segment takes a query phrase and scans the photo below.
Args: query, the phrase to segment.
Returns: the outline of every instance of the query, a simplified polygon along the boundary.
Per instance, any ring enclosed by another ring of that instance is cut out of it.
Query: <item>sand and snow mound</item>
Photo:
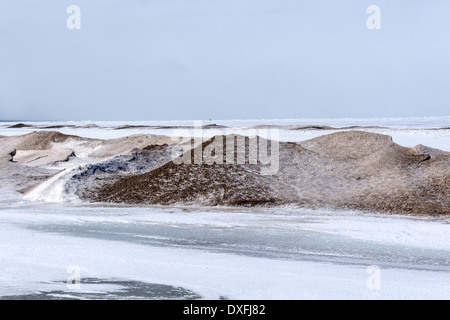
[[[0,137],[0,173],[4,187],[19,190],[29,189],[65,169],[64,181],[56,181],[63,191],[74,194],[86,201],[140,204],[179,204],[237,206],[276,206],[291,205],[316,208],[323,207],[338,209],[346,208],[394,213],[429,215],[450,214],[450,153],[420,145],[413,148],[408,148],[395,144],[390,136],[358,131],[342,131],[298,143],[288,142],[279,142],[279,170],[273,175],[262,175],[263,163],[249,164],[248,155],[245,163],[231,164],[226,161],[232,149],[227,148],[228,137],[218,136],[223,142],[223,163],[208,164],[203,161],[197,164],[191,163],[176,164],[172,159],[174,140],[166,136],[137,135],[111,140],[88,139],[49,131],[43,131],[15,137]],[[217,138],[213,138],[195,147],[205,151]],[[237,159],[239,151],[235,144],[232,158]],[[188,158],[193,155],[194,146],[187,152]],[[250,145],[246,137],[246,152]],[[47,187],[46,192],[50,194],[53,190]]]
[[[313,207],[346,208],[408,214],[429,214],[433,215],[450,213],[450,184],[449,155],[435,151],[430,154],[420,152],[413,148],[406,148],[393,143],[389,136],[355,131],[335,133],[299,143],[280,143],[280,167],[277,174],[270,176],[260,174],[261,163],[254,165],[204,164],[176,164],[171,161],[160,167],[147,173],[135,175],[107,184],[92,193],[85,193],[84,198],[92,201],[140,204],[180,204],[242,206],[262,205],[266,206],[293,205]],[[203,149],[212,141],[203,143]],[[223,157],[226,158],[226,143]]]

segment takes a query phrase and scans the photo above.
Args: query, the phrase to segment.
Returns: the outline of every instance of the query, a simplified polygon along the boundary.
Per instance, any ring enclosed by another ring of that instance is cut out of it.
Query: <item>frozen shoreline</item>
[[[343,210],[313,210],[289,207],[269,208],[250,208],[158,206],[38,202],[47,197],[60,200],[63,189],[57,182],[66,172],[62,172],[36,189],[30,200],[23,199],[22,194],[1,191],[0,196],[0,298],[19,297],[59,299],[108,298],[171,298],[176,291],[180,298],[227,299],[450,299],[450,222],[448,217],[408,217]],[[99,141],[72,140],[60,141],[62,148],[76,148],[77,157],[66,162],[38,167],[34,161],[30,165],[31,174],[42,174],[42,179],[61,170],[83,164],[92,153],[97,162],[118,152],[126,153],[138,140],[141,148],[146,146],[151,139],[162,139],[158,143],[166,143],[165,138],[137,136],[132,143],[126,140],[103,144]],[[381,133],[393,136],[395,142],[408,146],[422,144],[450,151],[450,130],[429,130],[420,127],[413,129],[400,126],[396,128],[366,128],[360,131]],[[170,129],[127,129],[117,130],[93,127],[55,129],[60,132],[94,138],[112,139],[139,133],[170,134]],[[281,130],[280,141],[305,141],[337,130]],[[67,269],[70,265],[80,268],[82,283],[81,290],[72,290],[66,287]],[[0,123],[0,136],[21,135],[37,128],[7,129],[5,123]],[[367,286],[371,275],[369,265],[380,269],[380,289]],[[29,153],[19,153],[18,161],[27,161]],[[12,181],[17,178],[7,167],[5,172],[12,174]],[[129,290],[128,285],[138,286],[135,291]],[[43,164],[50,158],[37,159]],[[241,127],[254,124],[244,122]]]
[[[445,139],[436,139],[436,134],[450,134],[450,130],[428,130],[424,141],[409,135],[407,140],[416,147],[403,147],[393,141],[390,135],[370,132],[379,129],[358,127],[354,129],[337,130],[319,127],[314,129],[295,126],[281,131],[290,133],[288,142],[278,140],[278,133],[271,131],[266,141],[263,134],[268,135],[266,124],[247,129],[237,128],[195,127],[172,130],[185,137],[191,133],[203,135],[203,139],[187,139],[172,135],[138,134],[107,140],[63,134],[54,127],[22,135],[4,136],[0,140],[3,153],[0,160],[0,174],[4,182],[1,187],[25,193],[25,199],[55,202],[76,201],[148,204],[210,206],[283,206],[290,205],[306,208],[350,209],[433,216],[450,214],[447,193],[450,187],[448,166],[450,153],[419,144],[435,145],[445,143]],[[81,129],[96,132],[142,130],[137,128],[120,130],[90,127]],[[250,138],[259,145],[250,159]],[[192,163],[192,153],[201,153],[200,163]],[[304,141],[305,134],[319,136]],[[215,147],[223,150],[213,157],[207,152],[216,154]],[[26,123],[10,130],[22,130]],[[279,128],[270,126],[270,130]],[[161,129],[150,129],[156,132]]]

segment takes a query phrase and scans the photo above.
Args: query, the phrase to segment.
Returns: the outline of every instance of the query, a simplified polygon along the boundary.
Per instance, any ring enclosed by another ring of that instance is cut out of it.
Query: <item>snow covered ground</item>
[[[290,208],[270,209],[235,209],[225,208],[94,205],[75,203],[45,203],[27,200],[17,193],[2,192],[0,199],[0,298],[137,298],[270,299],[450,299],[450,218],[423,218],[340,211],[310,210]],[[448,118],[358,120],[352,119],[330,120],[319,123],[307,120],[237,121],[212,122],[241,128],[257,124],[318,124],[339,127],[351,125],[389,126],[389,129],[363,129],[392,135],[395,142],[407,146],[421,144],[450,151],[450,130],[434,130],[449,125]],[[115,130],[111,128],[125,123],[96,123],[107,128],[66,128],[58,130],[64,133],[107,139],[139,133],[169,134],[163,130],[135,129]],[[288,141],[300,141],[331,132],[327,130],[282,130],[280,139]],[[0,135],[24,134],[36,129],[7,129],[8,123],[0,123]],[[74,270],[80,270],[81,288],[66,285],[68,279],[72,279]],[[192,122],[176,122],[169,125],[192,125]],[[162,125],[145,122],[132,125]],[[73,126],[87,124],[70,122]]]
[[[313,211],[296,209],[249,209],[113,206],[35,203],[24,201],[16,194],[3,195],[0,208],[0,297],[29,295],[40,298],[45,293],[54,298],[59,296],[85,298],[96,294],[100,297],[118,297],[124,286],[110,284],[115,280],[165,285],[183,289],[205,299],[227,298],[232,299],[450,299],[450,220],[365,214],[356,212]],[[72,265],[80,269],[81,285],[79,289],[67,288],[68,270]],[[104,283],[83,283],[83,279],[102,279]],[[375,278],[379,269],[379,287]]]

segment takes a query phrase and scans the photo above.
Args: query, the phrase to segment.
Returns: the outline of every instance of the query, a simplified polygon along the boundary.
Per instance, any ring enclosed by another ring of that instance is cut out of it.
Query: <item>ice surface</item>
[[[334,127],[363,126],[378,126],[394,128],[435,128],[448,127],[450,124],[450,116],[444,116],[440,117],[417,117],[383,118],[314,118],[292,119],[234,119],[226,120],[214,119],[202,120],[203,125],[214,124],[232,127],[248,127],[262,124],[285,125],[322,125]],[[16,121],[12,122],[8,121],[0,121],[0,125],[5,127],[21,123],[25,123],[30,125],[49,126],[59,125],[84,126],[93,124],[102,127],[118,127],[123,125],[150,126],[193,126],[193,120],[165,120],[143,121],[101,121],[85,120],[83,121]]]
[[[88,297],[93,288],[87,285],[78,291],[69,290],[66,286],[68,266],[79,266],[82,278],[112,279],[169,285],[192,291],[205,299],[217,299],[221,297],[244,299],[450,299],[450,225],[448,220],[384,216],[347,212],[312,211],[293,209],[248,209],[161,207],[94,206],[27,203],[11,203],[0,208],[0,262],[2,269],[0,276],[0,296],[59,291]],[[366,285],[370,275],[366,272],[369,265],[376,265],[381,269],[380,290],[374,290]],[[95,290],[112,291],[114,286],[97,284]]]
[[[214,124],[235,128],[234,133],[244,134],[249,131],[244,129],[262,124],[273,125],[322,125],[337,128],[343,128],[351,126],[364,126],[360,128],[351,129],[391,135],[396,143],[409,147],[420,144],[439,149],[450,151],[450,117],[430,117],[426,118],[391,118],[357,119],[348,118],[344,119],[293,119],[279,120],[275,119],[269,120],[207,120],[202,122],[203,125]],[[124,125],[141,126],[194,126],[194,121],[183,120],[185,121],[135,121],[131,122],[109,121],[27,122],[22,122],[31,125],[42,126],[61,125],[81,127],[92,123],[99,127],[87,128],[74,128],[68,127],[57,129],[43,129],[49,131],[56,130],[65,134],[76,135],[84,137],[102,139],[113,139],[138,134],[152,134],[173,136],[186,135],[186,131],[191,136],[195,136],[194,131],[182,128],[178,129],[133,128],[117,130],[113,129]],[[307,129],[303,130],[280,130],[280,141],[302,141],[317,137],[321,135],[332,133],[336,130],[324,130]],[[20,135],[36,131],[36,128],[7,128],[18,122],[0,122],[0,136]],[[204,129],[202,133],[206,139],[218,133],[217,129]],[[448,128],[446,129],[436,130],[440,128]]]

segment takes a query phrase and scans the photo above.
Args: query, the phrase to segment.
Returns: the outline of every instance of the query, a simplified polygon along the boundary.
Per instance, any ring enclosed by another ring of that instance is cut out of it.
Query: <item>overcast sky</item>
[[[0,5],[0,119],[43,120],[142,120],[296,118],[430,116],[450,115],[450,0],[399,0],[393,1],[335,0],[73,0],[1,0]],[[66,26],[67,6],[77,4],[81,10],[81,30],[69,30]],[[381,7],[381,30],[368,30],[366,8],[373,3]]]

